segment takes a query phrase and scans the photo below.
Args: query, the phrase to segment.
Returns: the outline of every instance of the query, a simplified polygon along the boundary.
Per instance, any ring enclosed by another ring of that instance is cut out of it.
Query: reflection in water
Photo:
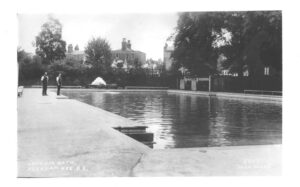
[[[109,93],[101,92],[80,92],[64,91],[64,94],[81,101],[115,113],[148,126],[148,131],[154,133],[155,149],[171,148],[196,147],[219,146],[246,145],[271,144],[281,143],[282,135],[282,108],[280,103],[266,103],[262,102],[224,99],[213,97],[191,95],[169,94],[165,92],[118,92]]]

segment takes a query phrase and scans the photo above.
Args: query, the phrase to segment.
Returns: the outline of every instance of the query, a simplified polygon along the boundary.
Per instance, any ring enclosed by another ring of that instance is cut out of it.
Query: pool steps
[[[153,148],[153,144],[155,144],[154,139],[154,134],[152,133],[146,132],[146,128],[149,128],[146,126],[141,126],[123,127],[120,126],[116,127],[112,127],[116,130],[117,130],[122,133],[144,144],[150,147],[151,148]]]

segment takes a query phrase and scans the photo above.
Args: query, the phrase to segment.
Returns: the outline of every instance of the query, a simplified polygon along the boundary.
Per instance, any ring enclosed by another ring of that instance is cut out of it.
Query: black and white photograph
[[[128,13],[120,14],[74,15],[47,14],[37,15],[18,14],[19,34],[19,43],[17,54],[19,72],[18,87],[18,177],[50,177],[155,176],[206,176],[281,175],[282,111],[282,11],[226,11],[204,12],[180,12],[155,14],[145,13],[140,14]]]
[[[287,154],[290,148],[298,149],[285,140],[292,139],[293,144],[298,142],[293,136],[285,133],[291,131],[297,132],[291,125],[297,126],[297,120],[290,118],[292,114],[296,119],[297,108],[291,108],[287,105],[292,103],[296,107],[297,87],[297,74],[288,70],[298,68],[292,64],[293,57],[286,52],[295,47],[286,44],[289,37],[297,37],[296,29],[291,33],[285,25],[292,14],[279,6],[262,6],[258,8],[231,8],[217,4],[211,8],[201,7],[201,2],[194,5],[182,2],[182,8],[172,8],[172,2],[160,4],[168,7],[156,10],[152,7],[160,7],[159,3],[150,6],[138,4],[137,11],[124,2],[114,6],[98,3],[91,10],[78,11],[79,3],[74,7],[74,11],[65,10],[59,3],[53,2],[49,7],[35,11],[39,5],[32,4],[24,11],[20,8],[14,13],[15,37],[12,45],[14,58],[8,63],[13,65],[15,74],[6,73],[2,79],[14,89],[11,94],[14,101],[3,106],[11,105],[16,114],[8,115],[9,106],[2,112],[6,118],[12,118],[15,124],[4,121],[3,125],[15,126],[13,142],[6,140],[6,144],[14,149],[15,165],[10,166],[15,172],[16,181],[44,180],[49,179],[94,178],[98,180],[127,178],[136,182],[140,179],[148,179],[138,183],[152,186],[147,181],[165,178],[173,181],[195,178],[199,182],[220,177],[244,178],[254,183],[249,177],[264,177],[281,178],[291,171],[286,165],[292,156],[297,157],[297,154]],[[9,26],[4,26],[4,32],[9,33]],[[3,85],[3,93],[10,88]],[[0,97],[10,102],[6,96]],[[9,70],[3,65],[4,72]],[[72,9],[72,3],[67,5]],[[3,64],[9,62],[3,59]],[[288,76],[294,77],[291,81]]]

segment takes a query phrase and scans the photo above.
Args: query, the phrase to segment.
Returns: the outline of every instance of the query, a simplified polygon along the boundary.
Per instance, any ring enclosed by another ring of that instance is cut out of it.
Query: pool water
[[[78,100],[128,118],[148,127],[147,132],[154,132],[154,149],[177,148],[223,146],[252,145],[279,144],[282,142],[282,107],[281,103],[255,101],[246,100],[228,99],[205,96],[193,95],[173,94],[165,92],[151,92],[147,91],[143,92],[113,92],[63,91],[63,94]]]

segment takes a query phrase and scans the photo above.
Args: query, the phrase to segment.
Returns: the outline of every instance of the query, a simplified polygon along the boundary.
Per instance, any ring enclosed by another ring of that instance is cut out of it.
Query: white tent
[[[92,85],[101,86],[102,85],[106,86],[106,82],[100,77],[98,77],[90,84]]]

